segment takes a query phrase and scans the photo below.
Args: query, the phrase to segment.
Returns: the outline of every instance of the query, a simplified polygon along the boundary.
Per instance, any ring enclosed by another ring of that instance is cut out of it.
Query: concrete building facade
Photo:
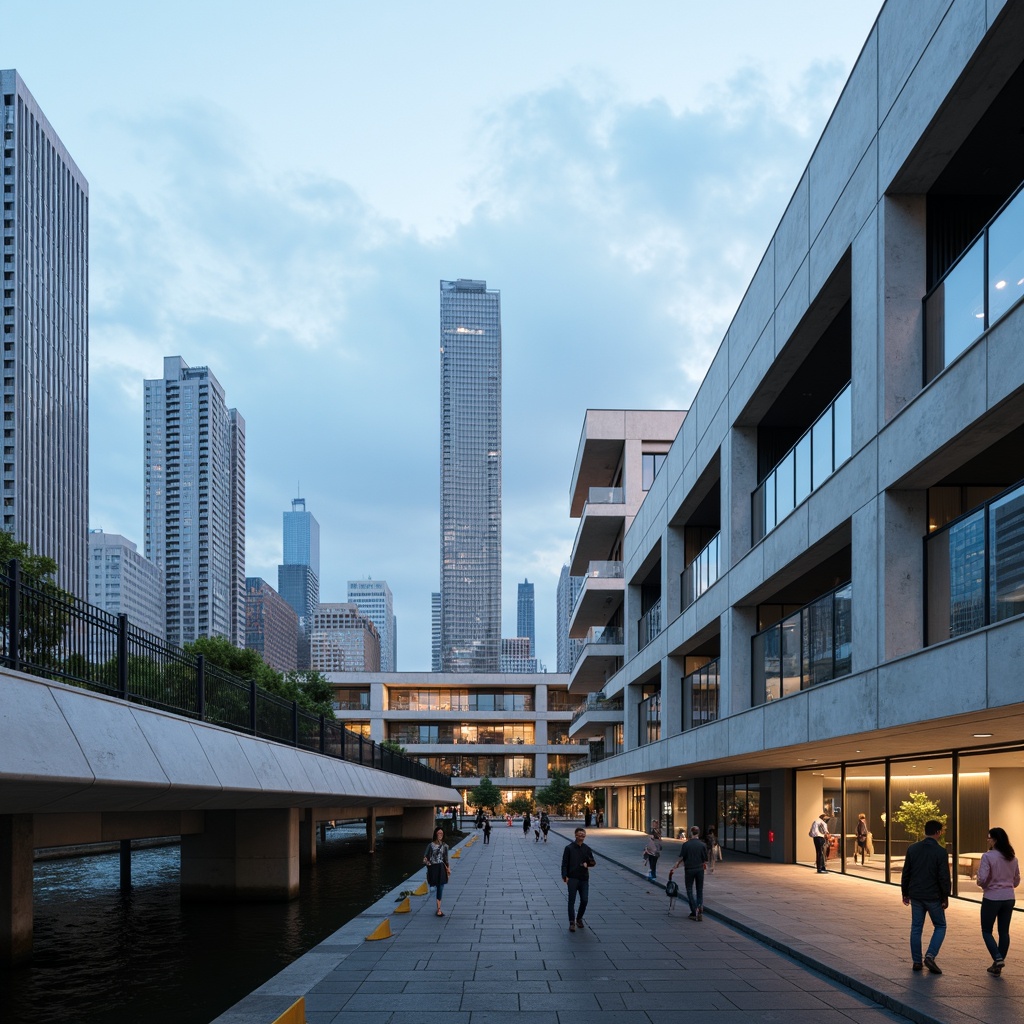
[[[180,645],[202,636],[226,636],[238,647],[244,647],[245,571],[245,423],[235,409],[228,409],[223,388],[207,367],[189,367],[180,356],[165,357],[163,378],[144,381],[145,425],[145,554],[165,572],[167,641]]]
[[[88,602],[112,614],[125,614],[132,624],[161,639],[165,639],[166,621],[164,573],[157,565],[140,554],[135,543],[118,534],[108,534],[99,529],[91,529],[88,534],[89,564]]]
[[[56,584],[82,600],[88,590],[88,447],[89,185],[16,70],[0,70],[0,140],[2,144],[3,230],[2,282],[3,402],[2,527],[36,554],[53,558],[57,564]]]
[[[380,660],[380,636],[375,624],[352,603],[320,603],[314,614],[311,636],[311,668],[323,673],[379,672]]]
[[[373,622],[377,629],[380,637],[380,672],[392,672],[396,671],[397,654],[397,623],[393,609],[393,595],[386,581],[368,580],[347,581],[347,600],[358,607],[359,611]]]
[[[337,694],[338,716],[349,728],[379,742],[390,740],[405,747],[407,755],[451,777],[466,808],[472,807],[467,794],[486,776],[502,791],[505,803],[521,794],[533,799],[537,789],[543,787],[554,771],[567,772],[587,754],[587,747],[569,740],[569,725],[580,700],[568,693],[568,677],[556,674],[530,675],[416,672],[387,674],[375,673],[328,674]]]
[[[261,577],[246,577],[246,590],[245,647],[258,652],[266,663],[279,672],[288,672],[297,669],[297,647],[299,630],[298,617],[287,601]]]
[[[1024,835],[1024,694],[1017,669],[1024,644],[1024,365],[1024,191],[1024,5],[957,0],[926,5],[890,0],[881,11],[827,126],[669,451],[622,541],[623,665],[600,684],[604,698],[619,701],[618,722],[576,722],[574,734],[607,740],[617,728],[623,744],[572,775],[574,784],[605,786],[612,824],[716,827],[725,846],[782,861],[814,862],[808,824],[824,811],[841,843],[835,864],[849,873],[895,883],[920,810],[945,818],[956,894],[979,898],[973,879],[990,824]],[[582,571],[592,533],[576,500],[591,475],[578,458],[573,480],[574,514],[582,516],[571,571]],[[855,864],[853,834],[862,813],[872,834],[873,856]],[[597,621],[587,602],[588,580],[574,617],[574,636]],[[577,670],[571,687],[586,693],[600,682]]]
[[[486,287],[486,281],[462,280],[440,282],[441,424],[440,495],[441,561],[441,658],[443,671],[494,672],[498,669],[501,637],[502,439],[501,427],[502,385],[500,292]]]

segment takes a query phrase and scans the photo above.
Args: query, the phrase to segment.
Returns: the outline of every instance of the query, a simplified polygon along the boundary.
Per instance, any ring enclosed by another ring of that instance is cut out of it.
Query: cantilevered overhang
[[[585,638],[589,629],[607,625],[624,600],[625,585],[622,577],[594,577],[588,576],[578,597],[570,621],[569,638],[580,639]]]

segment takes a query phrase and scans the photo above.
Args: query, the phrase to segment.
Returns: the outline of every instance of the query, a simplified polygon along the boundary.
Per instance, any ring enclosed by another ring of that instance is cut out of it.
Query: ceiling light
[[[975,738],[990,738],[994,735],[991,733],[976,733],[972,735]]]

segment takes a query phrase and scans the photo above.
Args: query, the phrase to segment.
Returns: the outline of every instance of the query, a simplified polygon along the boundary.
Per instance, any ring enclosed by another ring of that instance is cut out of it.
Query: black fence
[[[450,787],[450,777],[342,727],[339,722],[301,709],[297,703],[275,695],[206,661],[202,655],[194,657],[130,623],[126,615],[114,615],[49,588],[32,586],[21,580],[19,563],[14,560],[0,576],[0,661],[9,668],[224,727],[258,737],[441,786]]]

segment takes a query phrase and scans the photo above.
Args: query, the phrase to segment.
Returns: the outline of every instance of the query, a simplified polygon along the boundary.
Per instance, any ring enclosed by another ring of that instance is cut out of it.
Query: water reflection
[[[0,1021],[30,1020],[39,1024],[136,1024],[205,1024],[400,883],[421,865],[422,843],[388,842],[372,856],[365,853],[365,842],[340,833],[319,846],[317,867],[301,872],[301,898],[290,903],[182,905],[179,900],[179,855],[176,847],[133,851],[133,890],[125,895],[118,890],[119,862],[117,854],[39,863],[35,871],[35,938],[32,964],[18,969],[0,968]]]

